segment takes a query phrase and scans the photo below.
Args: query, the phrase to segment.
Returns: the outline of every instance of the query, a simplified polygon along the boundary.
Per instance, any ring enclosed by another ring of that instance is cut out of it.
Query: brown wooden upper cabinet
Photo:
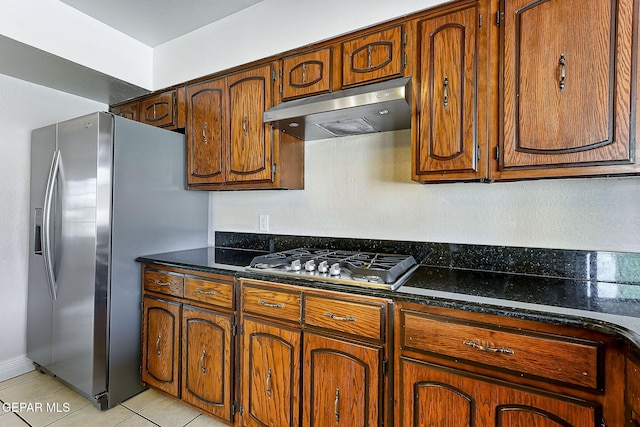
[[[139,121],[139,101],[131,102],[112,107],[110,111],[114,114],[131,120]]]
[[[187,123],[187,183],[189,188],[211,190],[259,188],[303,188],[303,143],[299,141],[295,144],[288,135],[274,134],[269,124],[263,123],[263,112],[273,104],[274,69],[271,63],[208,81],[187,86],[186,93],[188,106]]]
[[[415,45],[416,60],[411,62],[414,81],[414,119],[412,125],[412,179],[417,181],[480,180],[486,176],[487,152],[486,148],[487,134],[481,130],[486,128],[486,102],[487,60],[486,49],[478,50],[487,40],[486,31],[480,25],[481,7],[478,2],[467,2],[410,23],[411,45]]]
[[[632,97],[636,72],[633,17],[635,8],[633,0],[590,0],[587,5],[582,0],[502,0],[499,15],[501,50],[501,140],[497,154],[499,178],[517,178],[584,175],[630,172],[634,148],[632,106],[635,101]]]
[[[403,75],[405,63],[403,25],[398,25],[387,29],[368,34],[342,42],[342,86],[347,87]]]
[[[332,78],[333,62],[331,46],[323,49],[284,58],[282,61],[282,100],[284,101],[301,97],[329,92],[333,91]]]
[[[180,97],[184,92],[174,89],[140,100],[140,121],[147,124],[172,130],[180,127],[184,127],[179,113],[184,111],[178,103],[184,104],[184,100]]]

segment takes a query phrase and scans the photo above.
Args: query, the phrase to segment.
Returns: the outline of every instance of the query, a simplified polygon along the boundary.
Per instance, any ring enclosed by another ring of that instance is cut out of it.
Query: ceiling
[[[85,0],[61,0],[62,2],[95,19],[151,47],[155,47],[168,41],[176,38],[261,2],[262,0],[111,0],[107,1]]]

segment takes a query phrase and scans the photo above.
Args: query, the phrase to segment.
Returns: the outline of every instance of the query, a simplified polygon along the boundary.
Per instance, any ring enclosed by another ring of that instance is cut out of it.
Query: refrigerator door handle
[[[60,165],[60,150],[56,150],[54,153],[45,191],[43,214],[42,233],[43,251],[46,277],[49,285],[49,289],[53,300],[57,300],[57,286],[54,272],[53,259],[50,234],[51,218],[51,214],[53,202],[53,195]]]

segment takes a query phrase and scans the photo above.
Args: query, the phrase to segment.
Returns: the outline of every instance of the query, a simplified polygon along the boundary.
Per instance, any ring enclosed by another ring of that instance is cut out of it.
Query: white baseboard
[[[21,356],[16,358],[4,361],[0,361],[0,381],[4,381],[34,370],[34,366],[32,361],[25,356]]]

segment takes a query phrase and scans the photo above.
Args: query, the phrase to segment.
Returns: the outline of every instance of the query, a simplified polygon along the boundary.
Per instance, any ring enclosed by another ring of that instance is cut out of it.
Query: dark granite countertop
[[[640,286],[634,284],[550,277],[512,273],[483,271],[426,265],[421,265],[410,278],[396,291],[335,284],[321,281],[282,277],[248,271],[244,269],[256,252],[252,251],[222,251],[211,247],[138,257],[137,261],[208,272],[352,293],[386,298],[394,300],[439,306],[570,326],[577,326],[622,335],[640,350]]]

